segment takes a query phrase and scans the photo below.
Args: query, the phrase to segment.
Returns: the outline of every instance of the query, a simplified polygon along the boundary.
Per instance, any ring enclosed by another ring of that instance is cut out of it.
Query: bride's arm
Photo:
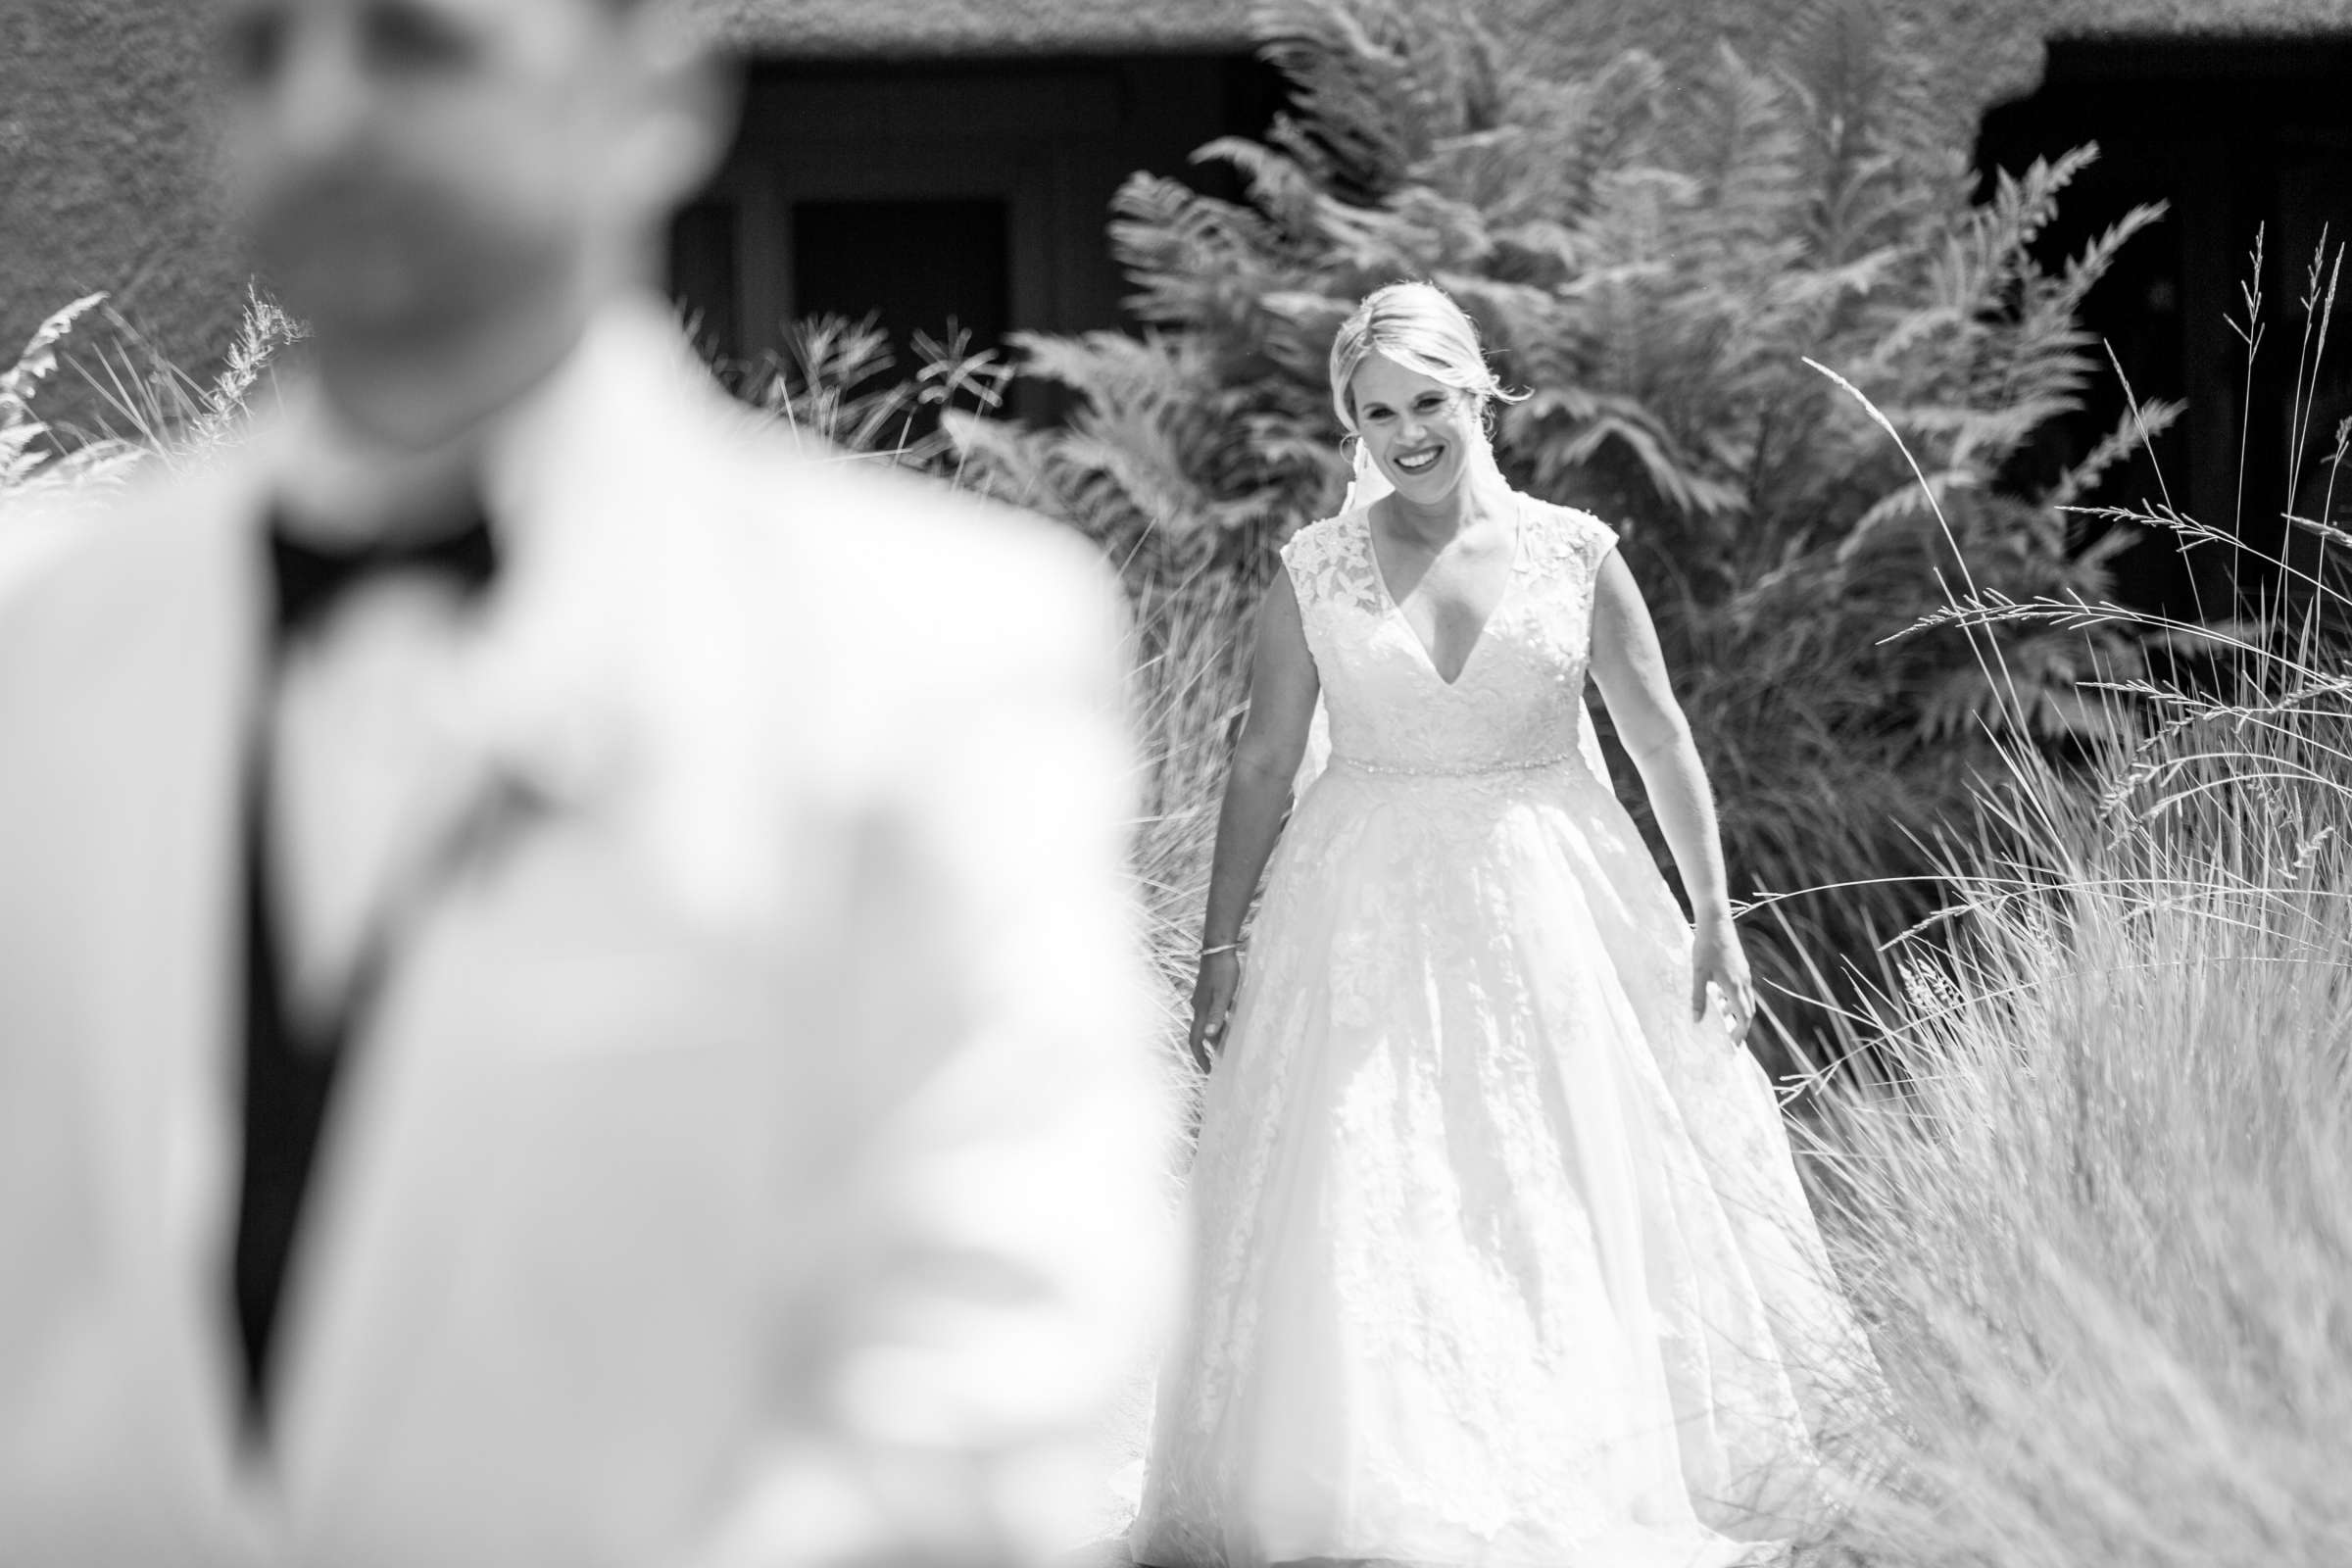
[[[1221,807],[1203,930],[1204,948],[1235,942],[1251,897],[1278,836],[1281,817],[1305,748],[1320,682],[1304,639],[1295,591],[1286,570],[1269,585],[1258,612],[1248,712],[1231,763]]]
[[[1734,930],[1714,799],[1686,717],[1675,696],[1651,618],[1632,572],[1613,551],[1601,563],[1595,584],[1591,646],[1591,671],[1605,700],[1620,738],[1637,766],[1690,901],[1694,926],[1692,1015],[1704,1012],[1704,987],[1710,979],[1722,986],[1741,1034],[1752,1005],[1747,969]]]
[[[1202,949],[1226,948],[1236,943],[1250,903],[1280,831],[1281,818],[1307,741],[1320,682],[1304,638],[1295,588],[1286,569],[1269,585],[1258,611],[1249,710],[1229,771],[1221,806],[1202,936]],[[1231,1001],[1240,966],[1232,954],[1224,952],[1204,961],[1196,994],[1191,1045],[1199,1058],[1205,1033],[1215,1027]]]

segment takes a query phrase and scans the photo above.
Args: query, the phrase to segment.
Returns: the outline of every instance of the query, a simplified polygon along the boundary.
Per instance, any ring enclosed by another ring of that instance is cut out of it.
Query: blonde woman
[[[1334,405],[1380,495],[1296,533],[1260,615],[1250,710],[1222,806],[1194,1005],[1192,1046],[1209,1075],[1192,1191],[1199,1263],[1189,1317],[1161,1379],[1133,1550],[1138,1562],[1180,1568],[1334,1560],[1572,1568],[1716,1564],[1765,1559],[1824,1491],[1823,1447],[1839,1391],[1868,1356],[1829,1274],[1768,1080],[1742,1046],[1755,999],[1730,910],[1711,797],[1640,592],[1600,519],[1514,493],[1494,466],[1486,428],[1499,386],[1463,313],[1434,286],[1399,283],[1369,296],[1339,332],[1329,363]],[[1589,669],[1639,769],[1693,905],[1687,920],[1581,738]],[[1318,704],[1328,706],[1330,758],[1282,823]],[[1250,932],[1243,917],[1270,858],[1264,903]]]

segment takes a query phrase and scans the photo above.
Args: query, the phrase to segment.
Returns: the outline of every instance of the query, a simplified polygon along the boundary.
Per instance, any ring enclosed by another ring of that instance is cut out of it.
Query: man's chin
[[[393,360],[436,357],[452,350],[509,338],[521,323],[541,318],[569,292],[554,284],[533,280],[494,286],[481,269],[466,277],[434,274],[316,276],[287,280],[276,297],[305,325],[321,353],[347,352]]]
[[[437,285],[418,277],[352,272],[289,278],[279,291],[279,302],[307,327],[318,351],[328,354],[346,353],[397,359],[433,355],[452,342],[484,335],[494,327],[499,314],[494,301],[478,291]]]
[[[315,354],[328,360],[389,362],[429,358],[454,335],[453,326],[442,312],[366,302],[331,301],[318,303],[307,311],[289,306],[308,330]]]
[[[429,339],[446,334],[462,321],[484,315],[492,293],[483,267],[418,266],[386,254],[386,248],[327,245],[298,253],[263,259],[263,270],[280,304],[320,338],[395,349],[403,340]]]
[[[369,328],[395,329],[423,313],[428,291],[408,277],[387,273],[379,263],[354,262],[344,266],[328,257],[292,262],[264,262],[262,270],[278,303],[316,333],[339,337]]]

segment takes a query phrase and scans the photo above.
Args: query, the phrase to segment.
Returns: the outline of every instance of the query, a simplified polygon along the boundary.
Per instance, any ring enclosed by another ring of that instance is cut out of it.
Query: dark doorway
[[[736,211],[731,204],[702,199],[683,210],[671,225],[668,261],[670,291],[686,312],[688,327],[697,344],[711,354],[730,352],[741,336],[738,304]]]
[[[795,312],[802,318],[828,314],[856,319],[874,315],[889,338],[892,364],[883,373],[896,380],[913,376],[923,362],[914,340],[921,333],[945,345],[959,331],[969,353],[1002,349],[1009,320],[1009,259],[1006,204],[1001,200],[848,200],[796,202],[791,221]],[[916,434],[936,421],[924,419]]]
[[[2288,473],[2298,425],[2313,426],[2296,509],[2316,509],[2335,420],[2352,412],[2351,295],[2306,419],[2291,399],[2301,323],[2296,303],[2324,230],[2331,250],[2352,232],[2352,37],[2282,43],[2054,40],[2043,83],[2032,96],[1997,107],[1984,118],[1976,155],[1979,171],[2011,170],[2095,141],[2101,157],[2067,192],[2035,250],[2044,265],[2059,265],[2138,203],[2165,203],[2169,216],[2130,243],[2086,302],[2086,326],[2111,345],[2137,397],[2185,400],[2189,410],[2155,452],[2114,468],[2091,502],[2135,507],[2163,498],[2205,523],[2241,531],[2247,544],[2275,553],[2285,540]],[[2244,579],[2223,550],[2208,546],[2184,556],[2172,535],[2150,533],[2119,560],[2118,592],[2132,603],[2184,616],[2227,612],[2235,598],[2270,585]],[[2125,413],[2125,395],[2109,371],[2088,387],[2084,407],[2060,433],[2060,447],[2083,452]],[[2244,323],[2257,231],[2265,237],[2261,279],[2267,324],[2249,394],[2246,349],[2232,323]],[[2340,524],[2352,484],[2335,495]]]

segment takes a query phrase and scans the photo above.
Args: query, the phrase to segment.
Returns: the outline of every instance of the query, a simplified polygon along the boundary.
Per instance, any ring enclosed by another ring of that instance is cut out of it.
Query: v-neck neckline
[[[1513,497],[1514,540],[1504,587],[1480,622],[1479,629],[1453,678],[1448,680],[1438,668],[1433,651],[1423,640],[1392,591],[1378,557],[1370,505],[1362,512],[1362,540],[1372,575],[1386,609],[1401,625],[1407,639],[1419,652],[1421,664],[1440,685],[1449,691],[1457,688],[1483,651],[1497,620],[1517,589],[1525,556],[1527,527],[1524,503]]]

